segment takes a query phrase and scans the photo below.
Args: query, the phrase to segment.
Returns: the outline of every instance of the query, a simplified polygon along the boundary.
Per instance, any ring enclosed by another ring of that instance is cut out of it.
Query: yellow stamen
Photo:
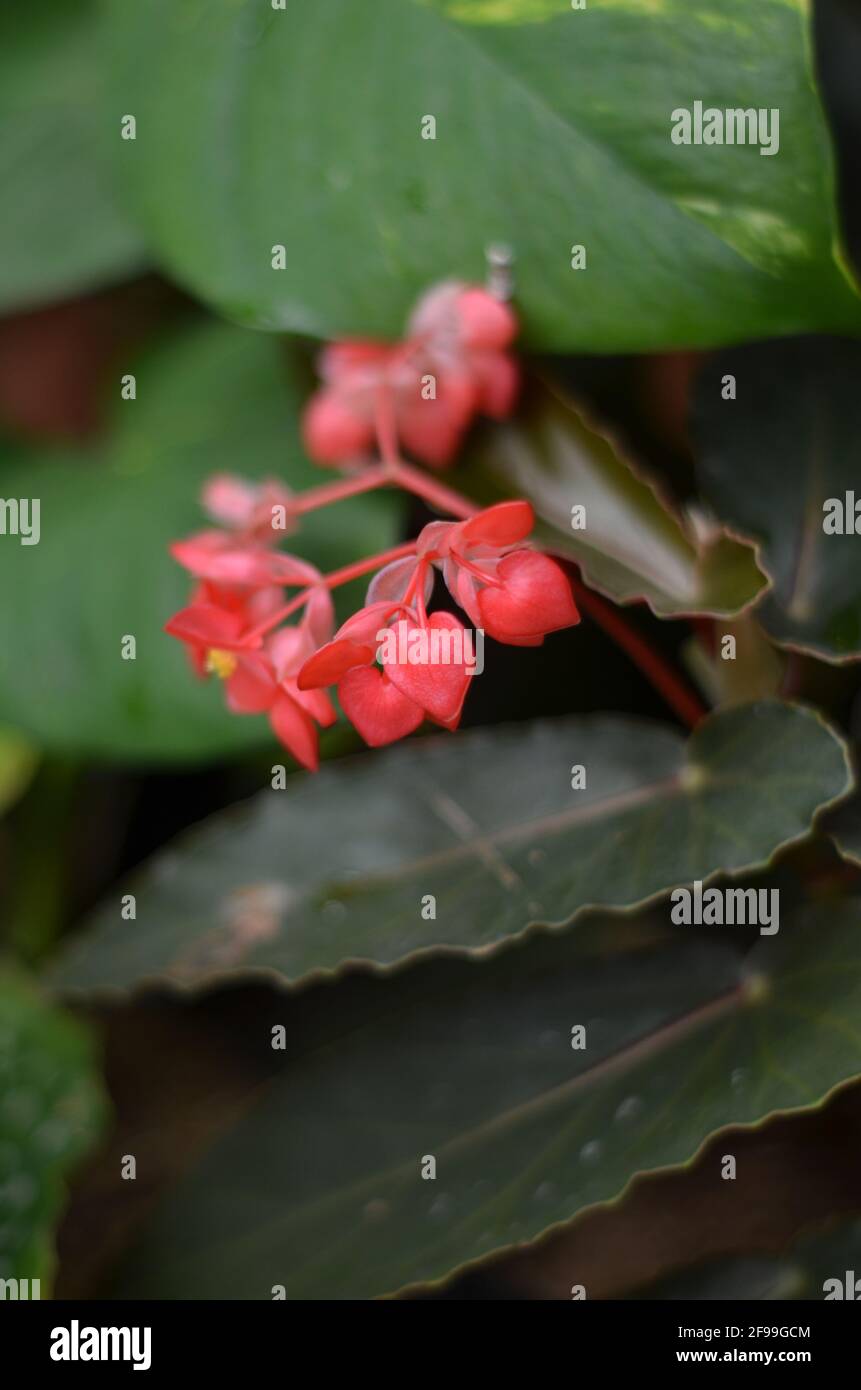
[[[235,671],[237,664],[237,659],[234,653],[218,649],[208,649],[205,665],[207,672],[214,674],[223,680],[229,678]]]

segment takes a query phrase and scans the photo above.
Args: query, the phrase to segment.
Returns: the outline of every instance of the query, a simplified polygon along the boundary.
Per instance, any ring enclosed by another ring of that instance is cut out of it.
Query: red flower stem
[[[344,567],[325,576],[323,582],[327,588],[334,588],[374,571],[393,561],[414,554],[416,550],[416,541],[411,541]]]
[[[572,588],[578,604],[628,656],[683,722],[691,729],[695,728],[708,713],[706,706],[685,683],[669,662],[629,625],[617,608],[586,587],[577,579],[572,577]]]
[[[416,543],[414,540],[341,568],[321,578],[321,582],[327,589],[333,589],[384,566],[392,561],[415,553]],[[242,641],[249,644],[286,620],[305,604],[313,590],[313,585],[304,589],[296,595],[285,605],[246,634]]]
[[[374,424],[381,457],[390,477],[400,464],[395,420],[390,388],[384,385],[377,390]]]
[[[398,451],[396,430],[390,392],[383,388],[378,394],[375,424],[378,443],[389,482],[421,498],[439,510],[463,520],[474,515],[481,509],[461,495],[420,470],[402,460]]]
[[[383,463],[369,466],[360,473],[340,479],[336,482],[309,489],[297,495],[290,508],[290,515],[299,516],[353,496],[361,494],[389,484],[391,480],[389,470]]]
[[[421,498],[437,509],[463,520],[475,515],[480,509],[461,495],[409,464],[399,460],[392,467],[391,480],[397,485]]]

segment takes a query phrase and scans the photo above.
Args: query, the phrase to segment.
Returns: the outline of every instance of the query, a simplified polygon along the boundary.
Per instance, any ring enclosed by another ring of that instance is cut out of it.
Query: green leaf
[[[178,642],[163,633],[164,622],[189,600],[190,579],[168,555],[168,542],[208,525],[198,501],[201,484],[212,472],[235,471],[251,478],[278,476],[297,490],[321,481],[321,473],[303,456],[298,440],[298,417],[305,386],[296,367],[274,339],[207,322],[143,361],[137,369],[137,399],[119,403],[105,457],[46,462],[35,457],[3,472],[4,495],[41,498],[41,538],[38,545],[18,545],[9,537],[0,548],[0,589],[16,596],[0,613],[0,648],[13,655],[0,672],[0,718],[16,724],[53,749],[137,760],[207,758],[266,744],[271,735],[265,718],[242,718],[228,714],[219,682],[197,682]],[[369,494],[310,516],[289,545],[327,571],[393,544],[398,500]],[[120,643],[127,634],[136,638],[136,660],[122,660]]]
[[[622,1192],[636,1174],[689,1161],[707,1137],[726,1126],[759,1124],[770,1113],[815,1105],[861,1069],[860,902],[806,908],[744,956],[740,949],[748,934],[737,927],[670,927],[667,901],[642,920],[604,916],[585,920],[575,933],[538,936],[481,963],[437,959],[388,979],[355,977],[288,998],[261,990],[256,1013],[260,1052],[272,1055],[272,1028],[284,1024],[287,1048],[273,1056],[275,1076],[162,1205],[112,1292],[125,1297],[269,1299],[279,1283],[290,1298],[371,1298],[417,1283],[442,1279],[456,1268],[527,1240]],[[572,1048],[572,1028],[586,1028],[586,1049]],[[421,1177],[430,1156],[436,1161],[435,1181]]]
[[[30,307],[136,273],[144,264],[144,247],[139,233],[118,206],[109,169],[109,142],[120,142],[120,113],[106,115],[99,100],[101,73],[96,38],[97,3],[93,0],[35,0],[31,5],[2,7],[0,14],[0,126],[4,130],[0,156],[0,179],[4,192],[4,211],[0,229],[0,311]]]
[[[861,378],[861,345],[847,340],[805,340],[741,348],[716,358],[706,366],[697,384],[694,423],[701,488],[723,523],[760,543],[759,562],[774,582],[756,614],[778,642],[833,662],[851,660],[861,653],[861,539],[854,533],[857,466],[855,459],[859,421],[858,383]],[[829,498],[840,502],[846,534],[825,533]],[[735,376],[737,399],[723,400],[722,383],[727,375]]]
[[[655,486],[624,458],[615,441],[603,434],[569,401],[545,383],[533,383],[513,421],[484,428],[476,437],[472,452],[473,463],[457,481],[462,490],[485,503],[518,494],[531,500],[538,519],[535,535],[546,548],[577,562],[587,583],[622,604],[643,597],[658,616],[699,613],[717,615],[736,613],[757,599],[767,582],[757,566],[753,547],[714,528],[702,528],[676,511]],[[574,507],[585,507],[585,525],[572,511]]]
[[[64,1203],[64,1177],[93,1145],[104,1124],[106,1107],[89,1034],[77,1022],[48,1006],[20,976],[0,972],[0,1234],[0,1278],[49,1280],[53,1272],[53,1231]]]
[[[29,785],[36,768],[38,760],[37,752],[31,743],[14,730],[0,727],[0,815],[13,806]]]
[[[847,800],[841,803],[824,817],[821,827],[834,841],[840,853],[844,858],[861,865],[861,796],[856,792]]]
[[[713,716],[686,743],[674,730],[613,717],[581,718],[425,740],[327,769],[287,791],[268,791],[237,812],[217,817],[162,856],[129,888],[136,894],[136,922],[122,921],[114,900],[58,966],[54,979],[63,988],[116,990],[163,976],[191,987],[254,970],[290,982],[358,959],[388,966],[436,945],[481,952],[536,922],[562,926],[588,905],[630,906],[677,884],[765,863],[779,846],[806,834],[816,811],[848,788],[846,753],[836,737],[808,710],[771,701]],[[586,766],[587,788],[572,791],[572,767]]]
[[[710,1300],[821,1301],[829,1297],[856,1299],[855,1278],[861,1276],[861,1222],[856,1220],[832,1225],[828,1228],[807,1234],[798,1240],[783,1254],[774,1256],[756,1255],[711,1260],[686,1271],[681,1271],[636,1293],[637,1298],[668,1300]],[[852,1273],[847,1294],[847,1271]]]
[[[350,333],[398,335],[416,294],[443,277],[482,278],[487,244],[500,241],[513,247],[527,345],[612,352],[712,345],[770,334],[861,326],[860,307],[834,249],[837,234],[827,133],[810,74],[807,4],[799,0],[672,0],[593,4],[575,13],[567,0],[490,6],[375,0],[373,18],[352,0],[320,0],[274,12],[266,0],[153,0],[143,7],[112,0],[109,60],[117,102],[138,113],[138,138],[116,154],[134,208],[163,262],[180,281],[235,320],[329,337]],[[697,102],[719,108],[780,109],[780,151],[763,158],[758,145],[674,145],[672,112]],[[587,269],[571,269],[573,244],[586,247]],[[286,268],[272,270],[272,247],[286,246]],[[437,121],[436,139],[422,139],[422,121],[429,114]]]

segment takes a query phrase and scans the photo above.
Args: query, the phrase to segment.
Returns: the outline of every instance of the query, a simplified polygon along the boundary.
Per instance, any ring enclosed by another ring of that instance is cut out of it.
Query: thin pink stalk
[[[414,554],[417,547],[414,540],[341,568],[321,577],[321,582],[326,588],[333,589],[378,569],[395,560]],[[243,640],[250,643],[280,624],[297,611],[307,602],[315,586],[310,585],[293,597],[289,602],[250,631]]]
[[[300,516],[339,501],[388,485],[391,481],[389,470],[383,464],[369,465],[362,472],[340,479],[336,482],[309,489],[297,496],[290,508],[290,515]]]

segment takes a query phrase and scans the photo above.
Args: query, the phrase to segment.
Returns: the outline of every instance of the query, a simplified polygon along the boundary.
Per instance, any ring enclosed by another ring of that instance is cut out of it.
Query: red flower
[[[374,447],[381,410],[387,412],[402,448],[430,466],[443,467],[453,459],[464,434],[476,413],[503,419],[513,409],[519,382],[518,367],[507,351],[517,332],[516,318],[510,308],[480,288],[449,282],[424,295],[411,318],[405,343],[390,345],[364,340],[348,340],[327,347],[320,358],[320,370],[324,384],[308,405],[302,422],[307,453],[319,463],[334,464],[358,461]]]
[[[292,494],[274,480],[255,485],[222,473],[211,478],[204,487],[202,500],[209,513],[228,529],[210,529],[173,544],[170,549],[175,559],[196,577],[224,585],[259,587],[266,585],[311,584],[317,572],[310,566],[292,556],[275,552],[273,548],[279,539],[291,529],[290,516]]]
[[[457,728],[473,662],[463,626],[455,616],[441,611],[428,617],[425,609],[432,589],[432,566],[440,566],[452,595],[481,631],[513,645],[538,645],[547,633],[580,621],[565,572],[553,559],[516,544],[530,533],[535,519],[530,504],[518,501],[498,504],[461,523],[431,522],[419,536],[416,555],[395,560],[379,572],[369,586],[366,604],[303,664],[298,676],[299,690],[314,690],[335,684],[343,711],[371,747],[389,743],[415,730],[426,716],[447,729]]]
[[[300,691],[296,679],[299,669],[332,632],[334,612],[329,590],[318,583],[309,596],[301,622],[293,627],[284,627],[266,639],[256,630],[282,606],[280,589],[269,589],[243,594],[208,583],[200,586],[191,605],[178,613],[166,624],[166,631],[186,644],[198,675],[216,675],[224,681],[227,707],[236,714],[268,713],[273,731],[300,764],[313,771],[319,765],[317,724],[326,728],[338,718],[333,705],[322,691]],[[319,581],[319,571],[307,567]]]
[[[298,677],[299,690],[312,691],[335,683],[344,714],[371,747],[385,745],[415,730],[426,717],[450,730],[457,727],[471,673],[464,626],[449,613],[424,614],[424,596],[416,609],[400,600],[383,600],[369,603],[340,628],[333,641],[323,646],[303,665]],[[422,568],[411,562],[414,573]]]
[[[500,642],[512,645],[539,645],[547,633],[576,624],[580,619],[568,579],[558,563],[543,553],[516,545],[531,532],[535,516],[527,501],[502,502],[461,523],[432,523],[421,532],[417,544],[417,554],[441,566],[448,589],[476,626]]]
[[[216,474],[206,481],[202,494],[203,506],[213,519],[245,539],[271,543],[278,539],[278,532],[285,535],[290,509],[293,499],[292,492],[277,480],[267,479],[257,485],[231,474]]]
[[[197,533],[183,541],[174,542],[170,547],[170,554],[195,577],[223,585],[256,588],[269,585],[299,585],[311,582],[312,568],[296,557],[269,549],[258,542],[237,540],[231,533],[215,530]]]

